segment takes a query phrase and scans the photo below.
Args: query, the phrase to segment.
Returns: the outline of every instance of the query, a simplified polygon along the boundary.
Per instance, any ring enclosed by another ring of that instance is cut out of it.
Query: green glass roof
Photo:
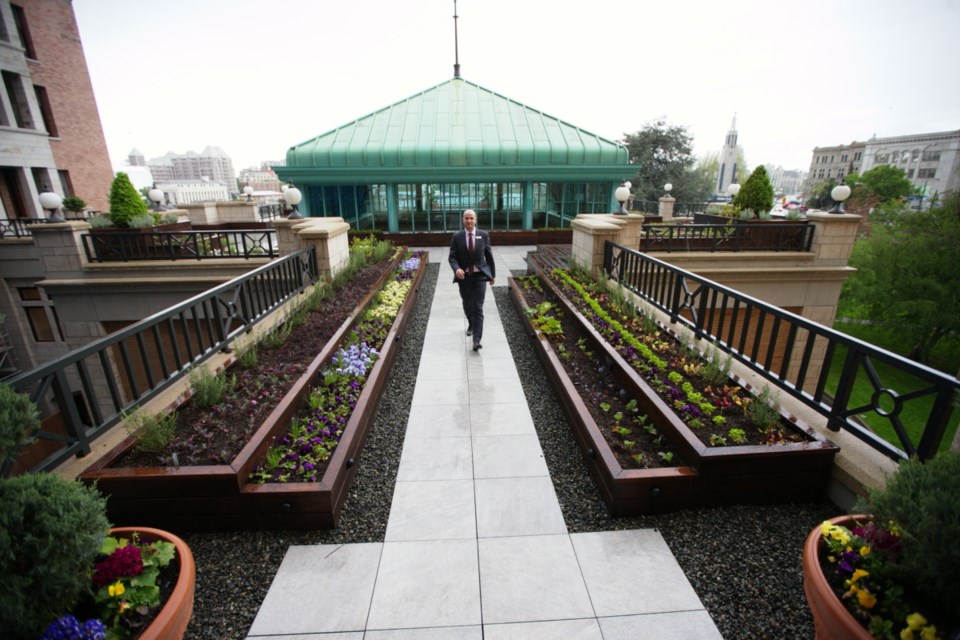
[[[286,156],[287,167],[276,167],[280,175],[305,182],[329,183],[364,177],[366,181],[381,175],[397,179],[428,175],[437,178],[473,179],[482,176],[492,180],[518,178],[520,174],[527,179],[619,179],[631,172],[624,169],[630,162],[625,147],[460,78],[454,78],[290,148]]]

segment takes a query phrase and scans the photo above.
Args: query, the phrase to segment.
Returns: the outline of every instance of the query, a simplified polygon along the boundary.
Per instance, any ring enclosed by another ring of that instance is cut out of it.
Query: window
[[[18,289],[23,307],[36,342],[62,342],[63,338],[59,326],[59,322],[52,302],[46,295],[45,290],[34,287],[23,287]]]
[[[914,178],[914,170],[915,169],[911,168],[906,171],[906,177],[910,179]]]
[[[920,152],[917,148],[912,151],[912,160],[916,161],[919,160],[920,156]]]
[[[841,157],[841,162],[846,163],[848,159],[848,154],[842,154]]]
[[[840,168],[842,169],[838,169],[837,177],[838,179],[842,179],[843,178],[845,174],[844,169]]]
[[[64,170],[59,170],[58,175],[64,196],[72,196],[76,195],[72,185],[72,182],[68,171]]]
[[[854,155],[854,161],[857,161],[861,159],[861,152],[856,152]]]
[[[4,70],[2,74],[3,81],[13,109],[17,127],[29,129],[34,129],[35,127],[28,103],[21,76]]]
[[[899,153],[898,151],[894,151],[891,155],[891,161],[895,163],[899,161]]]
[[[37,57],[23,8],[17,5],[11,4],[11,8],[19,38],[22,45],[25,50],[26,57],[36,61]]]
[[[938,150],[931,151],[924,151],[922,155],[922,160],[927,161],[939,161],[941,152]]]
[[[936,167],[931,167],[927,168],[922,168],[918,169],[917,174],[917,179],[931,179],[936,177]]]
[[[35,85],[34,88],[40,107],[42,120],[46,130],[50,137],[59,137],[48,95],[45,87]]]

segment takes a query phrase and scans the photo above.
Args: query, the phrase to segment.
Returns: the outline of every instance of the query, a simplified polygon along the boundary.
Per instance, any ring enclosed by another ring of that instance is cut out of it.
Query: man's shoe
[[[473,330],[472,328],[468,328],[466,331],[466,335],[468,336],[472,336],[473,334]]]
[[[474,343],[473,346],[473,351],[479,351],[481,348],[482,350],[482,345],[479,343]]]

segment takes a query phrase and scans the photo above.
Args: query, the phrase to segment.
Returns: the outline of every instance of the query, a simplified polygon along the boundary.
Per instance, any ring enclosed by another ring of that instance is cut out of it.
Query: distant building
[[[238,194],[236,175],[231,158],[219,147],[208,146],[200,153],[189,151],[183,155],[169,152],[163,157],[151,159],[148,164],[156,181],[165,181],[206,180],[220,184],[226,188],[228,194]]]
[[[802,170],[786,170],[781,166],[774,166],[770,164],[765,165],[772,186],[776,194],[785,195],[790,195],[799,194],[802,192],[806,175]]]
[[[146,166],[146,162],[143,153],[134,147],[128,155],[128,162],[130,166]]]
[[[273,163],[263,162],[260,167],[252,167],[241,170],[238,180],[242,187],[247,185],[251,186],[258,191],[279,191],[281,186],[280,180],[272,168],[273,164],[282,166],[282,163]]]
[[[230,196],[226,187],[218,182],[203,180],[178,180],[166,182],[157,181],[156,186],[165,194],[165,204],[172,206],[205,202],[215,202],[229,200]]]
[[[108,193],[113,177],[96,103],[72,5],[62,0],[32,0],[13,4],[7,0],[0,0],[0,66],[4,78],[0,86],[0,182],[0,217],[11,219],[47,217],[39,206],[38,193],[46,188],[63,196],[76,195],[84,199],[92,209],[106,209]]]
[[[820,183],[829,180],[839,183],[847,175],[851,173],[862,173],[862,167],[865,148],[865,143],[854,141],[849,144],[814,148],[809,172],[804,192],[808,193]]]
[[[879,138],[873,137],[865,143],[862,173],[880,165],[888,165],[902,169],[924,198],[960,189],[960,130],[943,132]]]
[[[716,185],[716,194],[722,196],[726,196],[728,186],[738,180],[738,165],[737,167],[738,147],[737,141],[738,137],[736,126],[736,116],[734,115],[730,129],[727,134],[725,140],[719,159],[719,170]]]

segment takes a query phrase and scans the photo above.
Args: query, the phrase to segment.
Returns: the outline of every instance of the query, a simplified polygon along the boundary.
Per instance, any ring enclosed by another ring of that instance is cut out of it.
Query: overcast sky
[[[718,152],[735,113],[740,142],[750,167],[765,163],[808,170],[813,148],[871,138],[960,129],[960,0],[807,0],[799,3],[764,0],[590,0],[586,2],[534,0],[457,0],[461,77],[610,140],[619,140],[660,116],[689,130],[697,155]],[[148,158],[218,146],[232,157],[236,170],[285,156],[287,148],[450,79],[454,71],[453,0],[82,0],[73,1],[111,159],[119,167],[134,146]]]

